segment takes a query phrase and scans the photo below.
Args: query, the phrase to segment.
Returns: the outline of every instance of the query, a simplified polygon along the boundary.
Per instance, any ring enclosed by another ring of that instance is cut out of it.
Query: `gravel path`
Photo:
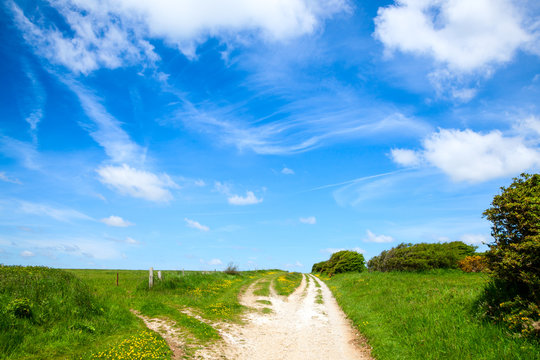
[[[221,350],[223,356],[228,359],[249,360],[278,360],[283,359],[289,360],[370,359],[366,352],[357,346],[357,336],[326,285],[314,276],[304,275],[302,282],[298,289],[287,298],[278,295],[272,290],[269,297],[256,296],[252,294],[256,283],[249,287],[241,299],[242,304],[257,310],[246,315],[244,326],[230,327],[224,337],[225,345]],[[270,301],[272,305],[268,305],[257,302],[257,300],[265,300]],[[322,294],[322,304],[317,302],[318,294]],[[262,313],[264,307],[271,309],[271,313]],[[315,286],[316,281],[321,287]]]

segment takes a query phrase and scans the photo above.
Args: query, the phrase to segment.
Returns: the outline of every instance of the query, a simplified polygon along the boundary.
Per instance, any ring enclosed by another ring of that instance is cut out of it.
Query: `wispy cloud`
[[[16,159],[25,167],[32,170],[37,170],[41,169],[40,155],[36,148],[35,144],[30,143],[21,141],[7,136],[0,135],[0,152],[9,157]]]
[[[307,224],[312,225],[316,224],[316,218],[314,216],[311,216],[307,217],[303,217],[299,218],[299,221],[304,224]]]
[[[104,218],[100,220],[102,222],[109,226],[118,227],[126,227],[134,225],[133,223],[129,222],[118,216],[117,216],[112,215],[107,218]]]
[[[187,226],[202,231],[206,232],[210,230],[211,229],[207,226],[203,225],[198,222],[197,221],[186,218],[184,218],[185,223],[186,221]]]
[[[478,234],[464,234],[458,239],[461,241],[467,244],[474,245],[480,245],[487,244],[488,242],[488,238],[486,235]]]
[[[24,201],[19,201],[19,211],[28,214],[51,217],[57,220],[67,222],[73,220],[92,220],[92,218],[76,210],[68,208],[59,208],[53,207],[49,205]]]
[[[291,175],[295,174],[294,170],[290,169],[291,168],[284,167],[281,171],[281,173],[287,175]]]
[[[16,184],[23,184],[16,178],[14,178],[7,175],[6,174],[5,172],[0,172],[0,180],[2,181],[11,183]]]
[[[34,257],[35,255],[34,253],[28,250],[25,250],[20,253],[20,256],[28,258],[26,257]]]
[[[157,175],[150,172],[135,169],[125,164],[121,166],[104,166],[98,169],[99,179],[102,183],[110,186],[118,191],[122,194],[157,202],[165,202],[170,201],[173,197],[169,190],[178,188],[178,185],[166,174]]]
[[[234,195],[229,197],[228,200],[229,204],[234,205],[241,205],[239,206],[247,205],[251,205],[261,203],[263,200],[263,198],[257,198],[253,192],[251,191],[247,191],[245,196]]]
[[[44,115],[43,110],[46,98],[46,93],[38,78],[32,69],[28,62],[23,62],[25,73],[30,82],[30,90],[32,94],[25,99],[25,107],[28,111],[25,120],[30,126],[30,133],[35,144],[37,141],[37,131],[38,125]]]
[[[84,111],[93,124],[82,124],[96,142],[103,147],[106,153],[113,162],[118,163],[140,164],[144,163],[146,156],[146,150],[131,140],[130,136],[123,130],[119,121],[111,115],[108,112],[97,97],[78,83],[70,79],[62,78],[64,82],[77,96]]]

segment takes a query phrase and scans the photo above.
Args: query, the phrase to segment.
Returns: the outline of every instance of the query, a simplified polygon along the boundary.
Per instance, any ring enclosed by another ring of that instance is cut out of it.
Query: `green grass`
[[[266,307],[262,309],[262,313],[265,314],[269,314],[273,312],[274,311],[270,308],[266,308]]]
[[[272,305],[271,301],[267,300],[256,300],[256,302],[267,305]]]
[[[324,304],[323,296],[322,294],[322,290],[320,289],[318,289],[315,302],[318,304]]]
[[[296,288],[300,285],[303,275],[297,272],[287,273],[281,275],[274,280],[274,287],[277,293],[278,294],[284,296],[288,296],[293,293]]]
[[[158,334],[148,336],[143,322],[131,313],[129,309],[135,309],[146,315],[171,319],[199,344],[219,337],[217,331],[209,325],[179,311],[185,308],[210,321],[238,321],[243,308],[238,302],[238,293],[251,282],[263,276],[268,276],[268,272],[242,272],[237,275],[229,275],[219,272],[204,274],[186,271],[183,277],[179,271],[163,271],[163,281],[156,281],[153,290],[148,290],[148,271],[117,270],[62,270],[37,267],[0,266],[0,359],[55,359],[78,358],[88,359],[113,354],[119,355],[128,348],[135,349],[137,353],[132,353],[132,358],[146,359],[148,354],[155,353],[158,359],[170,358],[170,354],[160,351],[166,344]],[[146,339],[149,345],[136,349],[134,339]],[[32,317],[16,317],[15,313],[24,315],[29,308]],[[117,272],[119,276],[119,286],[115,286]],[[149,353],[144,349],[154,349]]]
[[[511,336],[506,330],[494,324],[483,321],[474,314],[474,304],[487,281],[486,275],[453,271],[439,271],[424,273],[379,273],[341,274],[325,280],[342,308],[366,338],[373,349],[371,354],[378,359],[540,359],[540,344]]]
[[[253,293],[254,295],[259,296],[263,296],[267,297],[270,296],[270,289],[271,279],[267,279],[269,280],[262,280],[258,282]]]

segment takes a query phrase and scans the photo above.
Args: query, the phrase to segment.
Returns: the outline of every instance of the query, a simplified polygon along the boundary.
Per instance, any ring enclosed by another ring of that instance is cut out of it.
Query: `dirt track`
[[[243,305],[259,310],[246,315],[246,324],[242,326],[229,328],[224,337],[225,343],[222,354],[228,359],[249,360],[274,360],[285,359],[289,360],[370,359],[366,352],[357,346],[357,338],[355,333],[336,302],[327,286],[317,278],[310,275],[304,275],[301,285],[294,293],[287,298],[277,295],[271,286],[271,295],[267,297],[253,295],[254,283],[249,287],[241,299]],[[323,304],[316,303],[319,288],[321,288]],[[263,305],[256,300],[269,300],[273,305]],[[272,309],[272,313],[264,314],[261,310],[265,307]],[[321,286],[316,288],[315,281]],[[311,277],[308,283],[306,276]]]

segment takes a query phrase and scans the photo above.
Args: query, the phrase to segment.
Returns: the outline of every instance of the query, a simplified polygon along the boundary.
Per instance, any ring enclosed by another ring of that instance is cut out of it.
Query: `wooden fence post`
[[[149,272],[149,288],[151,289],[153,286],[153,269],[154,268],[150,267]]]

